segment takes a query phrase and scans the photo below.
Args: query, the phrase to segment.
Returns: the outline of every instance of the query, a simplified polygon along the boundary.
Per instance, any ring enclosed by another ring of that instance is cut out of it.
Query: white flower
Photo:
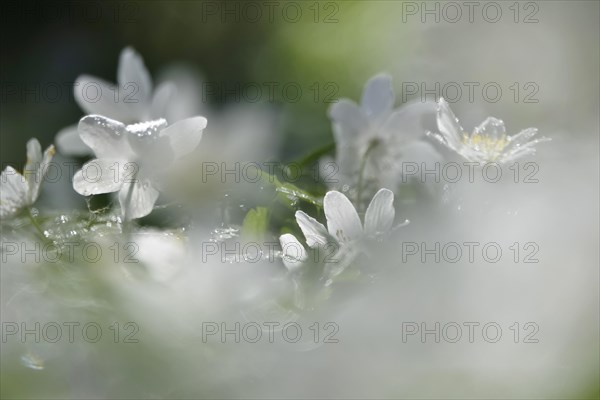
[[[533,140],[529,140],[539,132],[536,128],[528,128],[513,136],[507,136],[503,121],[493,117],[489,117],[483,122],[470,134],[465,132],[446,101],[440,97],[437,112],[437,123],[440,133],[428,132],[428,135],[435,137],[440,142],[460,155],[468,161],[484,163],[491,162],[506,163],[526,155],[535,154],[536,150],[534,147],[537,143],[552,140],[544,137]]]
[[[194,150],[198,145],[208,121],[203,117],[189,118],[168,126],[166,120],[162,119],[129,125],[102,116],[93,115],[82,118],[79,124],[79,131],[82,141],[93,150],[97,158],[88,162],[73,177],[73,187],[79,193],[85,196],[104,193],[119,192],[119,201],[124,219],[140,218],[147,215],[152,211],[159,194],[157,187],[159,183],[158,177],[171,165],[174,160]]]
[[[42,156],[41,146],[37,139],[30,139],[27,143],[27,162],[23,174],[18,173],[13,167],[9,166],[2,171],[0,179],[0,218],[8,218],[14,216],[22,209],[33,205],[38,198],[41,184],[47,172],[49,164],[55,152],[54,146],[49,146]]]
[[[360,186],[362,181],[374,180],[376,187],[388,186],[393,187],[399,183],[401,176],[399,167],[402,160],[408,155],[425,160],[437,157],[437,151],[428,143],[419,141],[425,134],[426,130],[423,125],[428,116],[433,120],[435,113],[435,102],[411,102],[395,110],[393,108],[395,100],[391,77],[385,74],[373,76],[366,84],[359,105],[348,99],[342,99],[330,107],[329,116],[332,121],[336,148],[336,162],[340,177],[338,187],[347,184],[351,187]]]
[[[295,212],[296,220],[305,237],[307,245],[312,248],[319,248],[323,249],[334,248],[336,254],[329,260],[339,264],[336,269],[339,273],[349,264],[360,249],[360,243],[366,239],[372,239],[387,235],[391,232],[395,216],[395,210],[393,206],[394,195],[389,189],[380,189],[371,200],[366,212],[363,225],[355,208],[345,195],[337,191],[330,191],[326,193],[324,200],[324,210],[328,228],[302,211]],[[283,262],[289,270],[296,270],[308,257],[306,250],[296,237],[290,234],[280,236]]]
[[[169,82],[161,83],[154,91],[151,77],[143,62],[141,56],[131,48],[127,47],[121,51],[117,74],[117,86],[102,79],[87,75],[83,75],[77,78],[74,87],[74,97],[77,103],[86,114],[93,114],[102,115],[128,124],[169,117],[167,110],[170,100],[175,99],[176,86]],[[56,143],[61,153],[80,156],[90,155],[92,151],[79,137],[76,124],[63,129],[57,134]]]

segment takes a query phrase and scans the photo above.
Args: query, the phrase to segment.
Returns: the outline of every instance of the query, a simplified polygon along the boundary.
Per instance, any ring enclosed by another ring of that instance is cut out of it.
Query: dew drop
[[[213,230],[211,236],[211,241],[217,243],[223,242],[226,240],[235,238],[239,236],[239,228],[231,227],[224,227],[218,228]]]

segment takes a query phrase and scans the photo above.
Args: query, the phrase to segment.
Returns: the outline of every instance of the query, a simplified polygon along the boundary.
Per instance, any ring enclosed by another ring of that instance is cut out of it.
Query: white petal
[[[551,138],[542,137],[540,138],[531,140],[537,133],[537,128],[528,128],[509,138],[509,146],[504,150],[502,155],[499,160],[501,162],[509,162],[527,155],[532,155],[536,153],[535,145],[542,142],[551,141]]]
[[[319,222],[302,211],[297,211],[295,214],[296,220],[306,239],[308,246],[312,248],[319,246],[324,246],[330,241],[329,236],[327,230],[324,225]]]
[[[459,122],[446,101],[441,97],[438,103],[437,118],[437,124],[438,128],[441,133],[443,138],[448,146],[455,150],[460,148],[461,140],[464,131]]]
[[[128,103],[133,109],[137,110],[139,120],[149,119],[150,115],[143,115],[150,105],[152,92],[152,81],[149,73],[145,66],[142,57],[133,49],[128,47],[123,49],[120,55],[117,78],[120,88],[123,92],[129,94]]]
[[[157,120],[152,120],[129,125],[125,127],[126,134],[125,135],[131,149],[143,160],[155,160],[152,156],[153,154],[158,155],[167,147],[167,150],[170,154],[169,141],[167,138],[160,138],[160,132],[168,126],[166,119],[159,119]]]
[[[327,225],[329,234],[341,242],[346,242],[350,240],[357,239],[362,235],[362,226],[356,210],[348,198],[342,193],[335,191],[330,191],[325,195],[324,202],[324,210],[327,221]]]
[[[96,114],[101,115],[124,122],[133,122],[137,119],[137,115],[133,115],[131,108],[131,103],[124,102],[125,95],[123,88],[119,88],[113,84],[99,78],[87,75],[82,75],[77,78],[74,87],[74,98],[83,111],[87,114]]]
[[[27,203],[28,187],[25,177],[20,174],[12,167],[8,165],[2,172],[0,176],[0,218],[6,218],[12,216],[20,209],[28,205]]]
[[[340,246],[334,254],[328,256],[326,262],[326,268],[327,274],[332,278],[340,274],[352,264],[356,258],[360,253],[360,249],[356,246]]]
[[[528,128],[523,130],[517,134],[512,136],[508,139],[511,144],[514,145],[521,145],[528,141],[538,133],[538,129],[536,128]]]
[[[173,122],[198,115],[207,115],[202,111],[206,109],[206,101],[203,101],[202,78],[195,69],[182,65],[172,65],[164,69],[161,69],[162,73],[158,76],[161,82],[170,82],[176,86],[176,96],[174,96],[172,101],[168,104],[167,113],[159,116],[165,118],[169,121]]]
[[[123,176],[126,170],[126,164],[119,160],[113,159],[95,159],[84,164],[81,170],[77,171],[73,178],[73,188],[80,194],[84,196],[89,196],[95,194],[110,193],[120,190],[123,185]]]
[[[164,118],[167,117],[167,111],[171,102],[174,100],[177,90],[176,86],[169,82],[164,82],[159,85],[155,91],[152,99],[151,110],[151,115],[152,119]]]
[[[60,153],[65,155],[79,157],[87,156],[93,154],[92,149],[84,143],[79,134],[78,125],[74,125],[61,129],[55,137],[55,143]]]
[[[380,74],[373,77],[367,82],[361,98],[361,109],[368,117],[375,120],[383,117],[390,113],[394,105],[395,97],[392,86],[392,77],[386,74]]]
[[[383,233],[389,232],[393,224],[395,215],[395,210],[393,205],[394,193],[387,189],[380,189],[374,196],[367,209],[365,216],[364,230],[369,235],[376,236]]]
[[[53,145],[49,146],[44,152],[43,157],[42,158],[40,143],[35,139],[30,139],[27,144],[27,163],[25,169],[25,173],[28,183],[28,200],[29,204],[33,204],[37,200],[41,184],[48,170],[48,166],[52,159],[55,153],[55,149]]]
[[[336,145],[340,146],[355,145],[357,140],[362,134],[366,134],[368,130],[368,122],[359,107],[353,101],[346,99],[340,99],[338,102],[333,104],[329,109],[328,113],[329,117],[332,121]]]
[[[506,131],[504,123],[502,120],[493,117],[489,117],[477,127],[475,128],[474,133],[487,137],[496,141],[506,135]]]
[[[151,213],[154,207],[154,205],[160,193],[154,188],[149,180],[145,178],[138,178],[128,182],[124,183],[118,195],[123,217],[126,220],[141,218]]]
[[[282,258],[283,262],[287,269],[291,271],[299,268],[302,264],[307,258],[307,254],[305,249],[295,236],[289,234],[285,234],[280,236],[279,240],[282,248]]]
[[[425,132],[429,130],[435,129],[435,124],[437,105],[434,101],[423,102],[419,101],[412,101],[395,110],[384,123],[381,130],[382,136],[388,137],[396,142],[405,142],[415,140],[425,136]]]
[[[79,123],[78,128],[79,134],[83,142],[92,149],[97,158],[122,159],[129,159],[134,155],[125,137],[125,125],[121,122],[98,115],[90,115],[82,118]]]
[[[330,167],[329,175],[331,180],[342,179],[342,177],[357,177],[360,167],[361,153],[357,147],[353,146],[336,146],[336,164]]]
[[[31,189],[35,188],[36,184],[37,176],[37,171],[41,164],[42,160],[42,155],[41,146],[38,140],[33,138],[28,141],[26,145],[27,151],[27,159],[23,174],[27,180],[29,189],[28,190],[31,195]],[[37,183],[39,186],[39,181]]]
[[[185,119],[167,127],[160,132],[160,136],[164,136],[169,137],[171,146],[176,156],[179,157],[191,152],[198,146],[202,137],[202,131],[207,127],[207,120],[203,117],[199,116],[196,117]]]

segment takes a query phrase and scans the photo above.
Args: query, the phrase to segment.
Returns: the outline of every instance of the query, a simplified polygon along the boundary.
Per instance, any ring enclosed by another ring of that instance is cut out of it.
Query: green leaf
[[[265,237],[267,231],[268,225],[268,209],[265,207],[258,207],[253,209],[249,210],[244,219],[242,225],[241,234],[243,240],[248,240],[261,239]]]
[[[317,149],[316,149],[311,152],[303,157],[293,162],[301,167],[305,167],[312,164],[317,161],[322,157],[327,154],[331,153],[335,148],[335,144],[336,143],[332,142],[322,147]]]

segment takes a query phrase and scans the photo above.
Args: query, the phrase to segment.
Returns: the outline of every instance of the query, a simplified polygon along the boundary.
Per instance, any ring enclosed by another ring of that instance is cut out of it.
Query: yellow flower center
[[[477,151],[482,152],[488,155],[490,160],[492,161],[497,158],[508,144],[507,136],[505,134],[498,138],[495,138],[485,135],[474,133],[470,135],[463,133],[462,142]]]

